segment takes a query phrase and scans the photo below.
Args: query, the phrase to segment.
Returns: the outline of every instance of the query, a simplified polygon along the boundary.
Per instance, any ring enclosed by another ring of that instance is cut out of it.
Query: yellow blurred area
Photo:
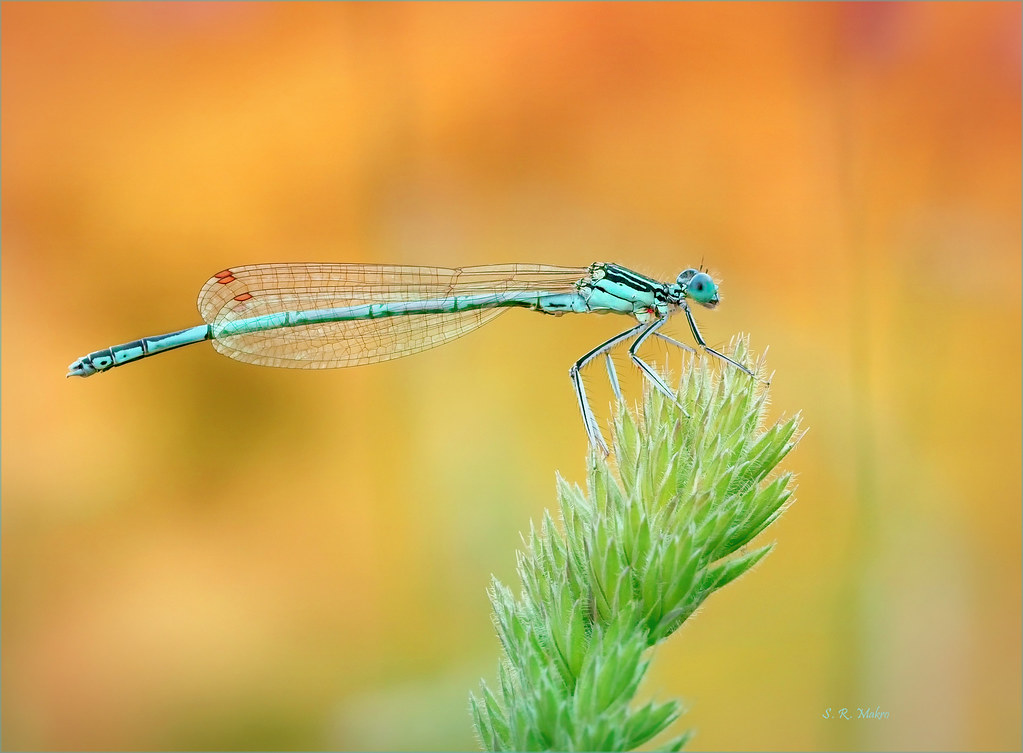
[[[209,275],[232,265],[272,261],[331,261],[459,266],[517,261],[579,266],[606,259],[665,280],[702,261],[722,280],[722,307],[697,317],[711,345],[749,331],[755,351],[769,350],[775,415],[803,411],[809,433],[785,465],[798,473],[797,502],[766,536],[778,548],[753,574],[724,590],[656,653],[644,693],[686,700],[698,750],[915,750],[1020,749],[1020,454],[1020,6],[1016,3],[614,4],[5,3],[2,19],[2,746],[19,750],[362,749],[474,749],[466,693],[495,674],[498,650],[484,591],[492,572],[512,586],[519,533],[555,503],[554,470],[582,483],[586,441],[566,372],[572,361],[628,324],[624,319],[510,313],[477,334],[413,358],[348,370],[308,372],[247,367],[199,345],[86,380],[64,380],[67,363],[91,350],[200,323],[192,301]],[[880,708],[886,720],[825,720],[842,708]],[[610,400],[602,367],[587,375],[599,407]],[[688,339],[683,320],[670,333]]]

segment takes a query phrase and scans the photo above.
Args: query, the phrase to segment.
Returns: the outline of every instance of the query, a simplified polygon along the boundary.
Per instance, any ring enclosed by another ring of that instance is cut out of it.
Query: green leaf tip
[[[503,652],[496,692],[482,682],[480,694],[470,696],[470,711],[483,750],[631,750],[662,734],[683,712],[678,701],[634,703],[649,662],[649,649],[679,628],[711,594],[753,569],[773,548],[773,543],[746,549],[791,503],[793,475],[775,471],[802,436],[799,414],[765,427],[769,388],[763,357],[752,364],[747,337],[734,337],[725,353],[754,372],[754,378],[716,359],[687,357],[675,401],[655,389],[646,389],[639,408],[618,405],[611,421],[613,456],[591,451],[585,491],[557,476],[560,529],[547,512],[538,530],[533,525],[516,567],[523,587],[518,597],[494,578],[488,591]],[[680,750],[691,736],[689,731],[661,745],[661,750]]]

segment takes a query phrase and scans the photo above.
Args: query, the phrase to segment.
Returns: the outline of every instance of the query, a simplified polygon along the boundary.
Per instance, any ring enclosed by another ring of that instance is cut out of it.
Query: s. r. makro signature
[[[823,713],[821,718],[828,719],[853,720],[880,720],[890,718],[890,713],[882,710],[878,706],[873,709],[860,707],[853,709],[845,707],[836,710],[832,707],[827,707]]]

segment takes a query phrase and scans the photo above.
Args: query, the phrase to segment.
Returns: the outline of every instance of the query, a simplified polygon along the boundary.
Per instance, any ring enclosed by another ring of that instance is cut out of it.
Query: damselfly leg
[[[606,354],[619,343],[631,337],[648,325],[640,324],[612,338],[590,351],[578,360],[570,369],[570,377],[576,392],[577,398],[587,434],[591,444],[597,446],[606,456],[610,452],[600,430],[586,395],[580,372],[583,367],[602,354]],[[617,376],[612,383],[617,385]],[[617,394],[620,396],[620,387]],[[613,369],[613,364],[608,367]]]
[[[593,360],[601,355],[605,357],[608,376],[613,393],[619,402],[624,401],[617,372],[610,352],[620,343],[630,338],[636,337],[628,351],[630,358],[652,385],[680,408],[685,416],[689,415],[663,377],[638,355],[638,350],[650,336],[654,336],[685,351],[695,354],[696,349],[658,331],[667,321],[666,316],[649,323],[643,323],[617,335],[586,354],[571,367],[570,373],[588,437],[592,445],[597,446],[605,455],[609,454],[609,448],[600,431],[596,417],[589,403],[581,377],[580,371]],[[708,346],[699,331],[688,307],[682,304],[695,339],[702,349],[752,377],[753,373],[740,363]]]
[[[639,348],[651,334],[656,334],[657,330],[666,322],[666,317],[650,323],[640,334],[629,349],[630,357],[657,389],[670,400],[678,405],[676,396],[664,380],[657,372],[638,356],[637,352]],[[684,414],[688,416],[683,407],[679,404]]]
[[[608,351],[605,355],[608,374],[611,385],[616,398],[620,402],[624,400],[611,354]],[[695,354],[695,350],[691,347],[657,331],[654,331],[649,333],[681,349]],[[643,363],[635,355],[630,347],[630,356],[639,363]],[[662,384],[656,386],[663,392],[666,386],[661,379]],[[666,394],[674,401],[677,402],[669,390]],[[647,374],[645,363],[640,368]],[[638,348],[640,344],[636,344],[632,348]],[[642,339],[647,335],[641,335]]]
[[[620,402],[624,400],[617,375],[617,372],[610,352],[605,353],[606,364],[609,380],[613,391],[617,401]]]
[[[653,333],[657,337],[679,348],[687,351],[692,354],[695,354],[695,349],[673,338],[658,331]]]
[[[609,455],[609,449],[602,435],[597,420],[588,400],[580,373],[583,368],[600,355],[605,356],[609,380],[616,399],[620,402],[624,400],[615,367],[610,352],[620,343],[634,337],[635,340],[629,348],[629,356],[647,380],[670,400],[678,404],[684,415],[689,416],[662,376],[658,373],[638,355],[638,350],[651,335],[656,336],[675,346],[693,353],[695,349],[657,331],[668,320],[663,318],[650,323],[642,323],[614,337],[587,353],[572,366],[570,373],[588,437],[591,443]]]
[[[698,328],[690,310],[685,301],[680,304],[685,314],[693,335],[695,339],[702,349],[737,368],[751,377],[755,377],[752,371],[736,361],[712,348],[707,345]]]

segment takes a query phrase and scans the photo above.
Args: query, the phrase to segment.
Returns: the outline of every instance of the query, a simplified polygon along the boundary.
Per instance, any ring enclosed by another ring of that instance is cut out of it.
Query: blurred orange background
[[[696,750],[1019,750],[1021,718],[1020,439],[1020,7],[1018,3],[636,4],[3,3],[2,10],[2,727],[4,749],[474,749],[466,693],[495,676],[498,649],[484,592],[491,572],[512,586],[520,532],[555,504],[554,471],[583,482],[586,442],[566,371],[578,356],[627,325],[625,319],[510,313],[480,332],[417,357],[349,370],[307,372],[247,367],[199,345],[84,381],[63,378],[71,359],[102,347],[199,323],[193,300],[208,276],[233,264],[316,260],[459,266],[517,261],[580,266],[607,259],[666,280],[703,261],[723,280],[721,308],[697,316],[712,345],[749,331],[755,351],[769,348],[774,415],[803,411],[809,432],[785,466],[798,472],[797,502],[765,536],[779,546],[756,571],[716,596],[656,653],[644,693],[685,699]],[[884,720],[825,720],[843,707],[888,711]],[[606,376],[596,367],[587,379],[607,406]]]

